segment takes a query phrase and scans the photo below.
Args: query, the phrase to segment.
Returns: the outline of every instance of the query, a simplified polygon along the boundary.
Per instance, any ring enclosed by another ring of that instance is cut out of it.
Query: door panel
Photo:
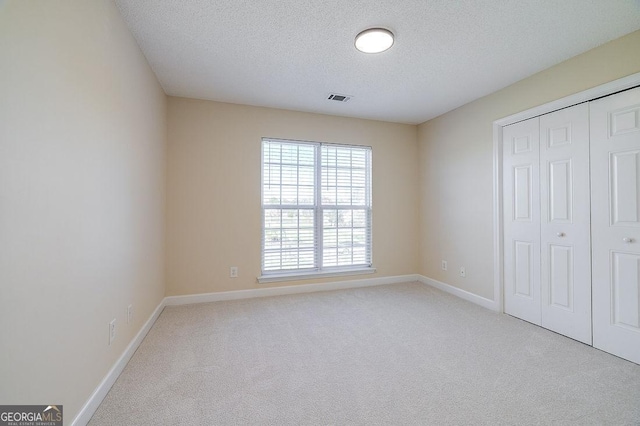
[[[550,275],[549,285],[550,289],[550,304],[551,306],[567,310],[573,312],[573,294],[574,290],[573,269],[573,248],[570,246],[563,246],[551,244],[549,253]]]
[[[539,179],[539,119],[535,118],[508,126],[503,129],[503,137],[504,205],[504,252],[505,312],[509,314],[536,324],[541,325],[540,296],[540,210]]]
[[[533,175],[532,164],[517,166],[513,167],[514,185],[514,191],[513,195],[514,199],[514,220],[519,221],[531,222],[533,217],[531,207],[533,196]]]
[[[593,269],[593,345],[598,348],[640,364],[640,213],[639,209],[640,187],[640,87],[591,102],[590,107],[591,139],[591,180],[593,204],[592,209]]]
[[[534,260],[534,246],[532,243],[524,241],[514,241],[514,271],[515,285],[514,294],[518,296],[529,298],[533,298],[534,269],[537,266],[533,264]]]
[[[639,195],[640,186],[638,180],[640,177],[639,169],[640,159],[640,151],[634,150],[610,153],[610,175],[609,179],[611,183],[610,193],[611,195],[611,226],[640,226],[639,217]]]
[[[589,113],[587,104],[581,104],[540,116],[540,162],[541,166],[540,181],[541,205],[541,292],[542,326],[585,343],[591,344],[591,281],[590,258],[590,199],[589,176]]]
[[[572,202],[573,198],[572,194],[573,190],[572,179],[572,163],[571,159],[564,159],[556,161],[549,161],[549,179],[548,184],[550,193],[549,199],[548,220],[552,223],[571,223],[572,217]]]
[[[639,281],[640,255],[629,253],[612,252],[612,302],[611,306],[612,312],[613,325],[634,330],[640,330],[640,293],[637,285],[633,285]]]

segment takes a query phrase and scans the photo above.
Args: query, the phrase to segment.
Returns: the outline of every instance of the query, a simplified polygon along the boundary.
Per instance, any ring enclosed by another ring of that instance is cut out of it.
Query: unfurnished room
[[[0,425],[573,425],[640,425],[640,0],[241,0],[0,0]]]

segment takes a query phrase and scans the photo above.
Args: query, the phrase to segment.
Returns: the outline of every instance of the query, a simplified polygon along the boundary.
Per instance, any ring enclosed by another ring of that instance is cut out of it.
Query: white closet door
[[[590,104],[591,142],[592,228],[593,258],[593,343],[595,347],[640,364],[640,87],[594,101]]]
[[[504,299],[506,313],[536,324],[541,325],[540,284],[540,204],[539,181],[539,118],[535,118],[507,126],[503,130],[504,234],[504,278],[505,288]]]
[[[541,284],[542,326],[587,344],[592,344],[591,315],[590,211],[589,162],[589,106],[585,103],[540,116],[540,167],[541,225]]]

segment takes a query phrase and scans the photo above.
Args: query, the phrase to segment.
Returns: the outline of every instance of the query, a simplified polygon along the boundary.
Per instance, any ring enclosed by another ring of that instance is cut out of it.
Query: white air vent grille
[[[352,98],[352,97],[353,96],[334,93],[330,94],[329,94],[327,99],[330,100],[346,103],[347,102]]]

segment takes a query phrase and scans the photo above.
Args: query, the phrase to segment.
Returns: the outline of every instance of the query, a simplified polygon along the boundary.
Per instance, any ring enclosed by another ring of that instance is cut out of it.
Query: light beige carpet
[[[409,283],[378,287],[222,302],[166,308],[91,420],[90,425],[231,425],[242,424],[285,425],[468,424],[477,425],[515,424],[640,425],[640,366],[506,315],[494,313],[419,283]]]

